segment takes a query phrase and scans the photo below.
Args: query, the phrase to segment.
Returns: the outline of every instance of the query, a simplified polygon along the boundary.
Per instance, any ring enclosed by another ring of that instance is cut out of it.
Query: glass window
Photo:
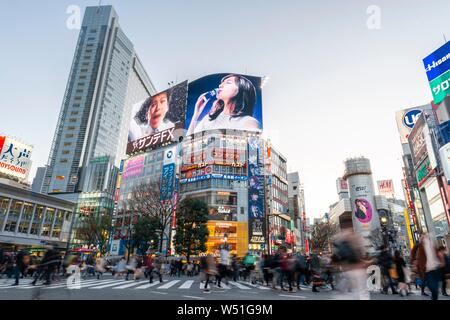
[[[23,202],[24,201],[17,200],[13,200],[11,206],[7,222],[5,226],[5,231],[14,232],[18,221]]]
[[[25,203],[21,218],[19,227],[18,232],[23,233],[28,233],[28,229],[32,218],[32,216],[34,205],[31,203]]]
[[[46,215],[45,213],[45,218],[42,231],[42,235],[45,236],[49,236],[50,234],[51,228],[52,226],[55,213],[55,209],[51,208],[47,208]]]
[[[10,198],[0,197],[0,230],[3,224],[4,219],[6,215],[6,213],[8,209]]]

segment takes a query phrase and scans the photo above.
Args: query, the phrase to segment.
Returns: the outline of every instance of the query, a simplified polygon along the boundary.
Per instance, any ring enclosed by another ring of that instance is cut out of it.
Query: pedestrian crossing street
[[[105,279],[82,279],[78,282],[67,284],[66,280],[54,282],[50,285],[46,285],[38,284],[34,286],[31,283],[33,279],[21,279],[18,286],[12,286],[15,280],[0,281],[0,290],[23,290],[37,288],[44,290],[65,289],[80,289],[99,290],[103,289],[122,290],[126,289],[131,290],[144,290],[148,289],[165,291],[170,289],[189,290],[197,289],[203,291],[205,284],[198,279],[166,279],[161,283],[157,280],[151,283],[148,279],[138,280],[140,281],[109,278]],[[228,285],[226,282],[221,283],[221,288],[213,283],[208,284],[208,289],[213,290],[250,290],[254,289],[263,290],[271,290],[271,288],[257,284],[252,284],[248,282],[238,281],[239,282],[228,281]]]

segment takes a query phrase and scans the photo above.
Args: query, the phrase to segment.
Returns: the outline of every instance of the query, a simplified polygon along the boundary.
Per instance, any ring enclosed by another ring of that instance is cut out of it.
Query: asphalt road
[[[220,288],[213,284],[208,293],[204,292],[204,283],[202,284],[199,277],[165,278],[163,284],[156,280],[151,284],[145,279],[137,281],[131,280],[126,281],[121,278],[115,279],[110,276],[105,276],[99,280],[94,277],[82,280],[77,287],[69,289],[65,280],[53,282],[49,287],[41,284],[31,286],[31,279],[21,279],[19,287],[12,287],[13,279],[0,279],[0,300],[338,300],[344,298],[338,292],[323,288],[319,293],[313,293],[309,287],[303,286],[300,291],[290,293],[286,291],[276,290],[260,285],[253,285],[248,282],[229,282]],[[413,293],[407,297],[402,297],[398,295],[385,295],[378,293],[371,293],[371,300],[430,300],[430,297],[421,296],[419,291],[414,288]],[[443,300],[450,300],[448,297],[439,296]]]

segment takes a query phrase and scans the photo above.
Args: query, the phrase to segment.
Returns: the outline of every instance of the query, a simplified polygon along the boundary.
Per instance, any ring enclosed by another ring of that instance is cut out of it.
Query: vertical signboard
[[[450,92],[450,40],[442,46],[427,57],[423,59],[424,66],[432,93],[434,102],[435,104],[439,104]]]
[[[258,138],[250,137],[248,140],[248,172],[249,176],[248,201],[249,240],[249,244],[265,244],[265,227],[266,229],[265,221],[264,198],[264,188],[263,159],[259,157],[260,141]]]
[[[172,164],[164,165],[162,170],[161,181],[161,192],[160,190],[161,200],[165,201],[172,199],[174,188],[175,169],[175,165],[173,162]]]

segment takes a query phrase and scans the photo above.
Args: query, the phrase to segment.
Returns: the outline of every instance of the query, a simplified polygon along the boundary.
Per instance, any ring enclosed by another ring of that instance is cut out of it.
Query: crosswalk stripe
[[[154,286],[160,283],[158,282],[152,282],[154,283],[149,283],[145,285],[140,286],[136,288],[133,289],[146,289]]]
[[[177,283],[181,281],[182,280],[175,280],[168,282],[169,283],[163,285],[163,286],[156,288],[159,289],[168,289],[173,286]]]
[[[205,283],[200,282],[199,288],[202,289],[204,289],[205,285]],[[211,286],[209,282],[207,288],[207,289],[211,289]]]
[[[86,284],[97,284],[103,283],[103,280],[88,280],[84,281],[80,281],[80,286],[82,287]],[[60,288],[67,287],[67,282],[63,283],[65,284],[53,285],[49,286],[43,289],[55,289]],[[73,286],[76,286],[76,284],[73,284]]]
[[[243,290],[247,289],[250,290],[251,288],[245,286],[237,282],[231,281],[229,281],[229,283],[239,288],[240,289],[245,289]]]
[[[109,287],[111,287],[122,284],[127,283],[127,281],[123,280],[115,280],[113,281],[109,281],[113,283],[111,283],[103,285],[97,286],[95,285],[90,288],[91,289],[101,289]]]
[[[145,281],[138,281],[140,282],[127,283],[129,284],[122,285],[118,287],[114,287],[113,289],[123,289],[131,287],[142,284]]]
[[[231,287],[230,287],[226,284],[225,283],[221,283],[221,287],[224,289],[231,289]]]
[[[290,295],[279,294],[279,296],[293,298],[306,299],[308,298],[304,296]]]
[[[190,289],[190,288],[194,282],[194,280],[188,280],[182,284],[179,288],[180,289]]]

